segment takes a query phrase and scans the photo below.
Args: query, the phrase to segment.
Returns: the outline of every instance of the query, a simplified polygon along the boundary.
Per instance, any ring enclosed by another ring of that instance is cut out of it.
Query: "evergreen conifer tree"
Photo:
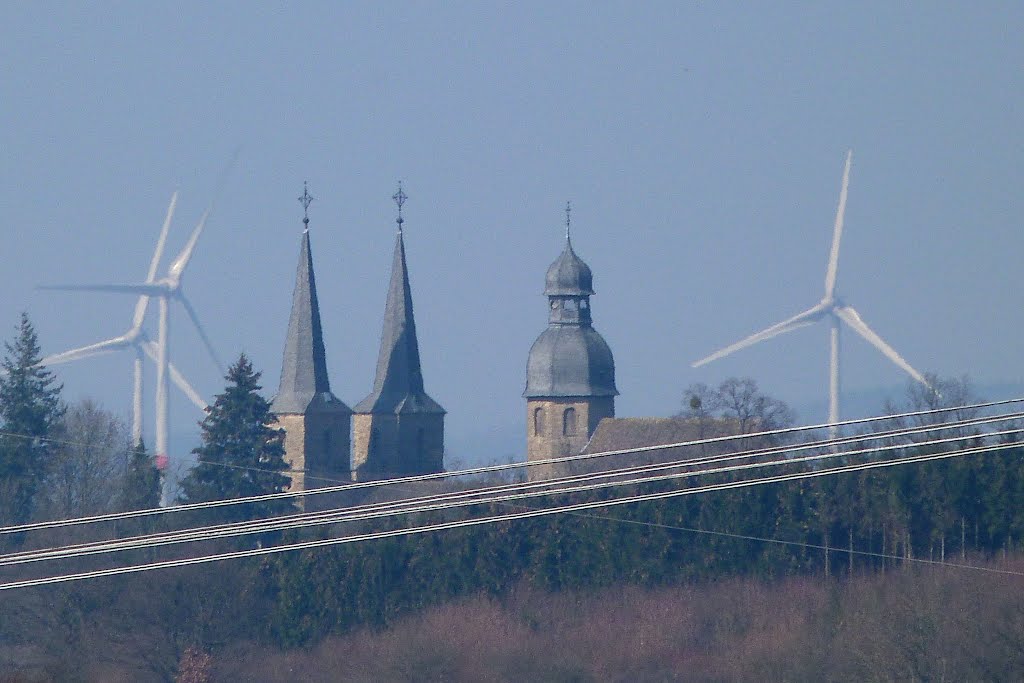
[[[48,464],[55,448],[51,439],[59,432],[65,410],[60,395],[62,388],[52,373],[40,365],[41,357],[37,335],[27,313],[22,312],[17,335],[13,343],[5,342],[6,355],[0,362],[0,422],[4,433],[0,434],[0,518],[6,523],[20,523],[29,519],[32,514],[36,494],[46,474]]]
[[[181,502],[191,503],[256,495],[285,491],[290,484],[290,477],[280,473],[288,468],[284,458],[284,430],[272,428],[277,419],[270,411],[270,403],[258,393],[261,387],[258,383],[261,373],[255,372],[249,359],[243,353],[225,376],[229,383],[224,391],[207,410],[207,415],[201,424],[203,445],[193,450],[200,461],[181,482]],[[283,513],[295,509],[291,500],[283,499],[253,504],[220,508],[217,514],[223,519],[231,521]]]
[[[121,509],[127,511],[155,508],[159,506],[161,492],[160,473],[155,464],[153,457],[149,455],[142,439],[140,439],[137,447],[129,452],[127,460],[127,466],[121,496]]]

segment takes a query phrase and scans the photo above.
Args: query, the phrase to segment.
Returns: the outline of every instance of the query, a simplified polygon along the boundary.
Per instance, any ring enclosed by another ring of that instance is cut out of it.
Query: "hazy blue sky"
[[[1024,6],[1020,3],[292,3],[4,3],[0,5],[0,207],[4,233],[0,326],[10,338],[20,309],[31,312],[47,354],[113,336],[128,328],[133,299],[36,291],[38,283],[142,280],[171,192],[182,191],[168,251],[177,253],[213,192],[217,176],[237,146],[242,150],[184,283],[222,356],[250,353],[270,395],[276,390],[300,236],[302,180],[310,181],[312,241],[333,390],[351,406],[371,389],[393,241],[395,182],[405,181],[408,252],[427,390],[448,409],[449,454],[464,459],[510,454],[520,442],[526,354],[547,321],[542,275],[562,247],[564,202],[573,200],[574,244],[595,272],[594,322],[616,354],[620,415],[670,415],[687,384],[750,374],[768,391],[796,403],[818,402],[804,420],[823,420],[827,365],[827,327],[807,328],[694,371],[691,360],[818,302],[845,150],[855,154],[837,289],[885,339],[921,370],[1014,382],[1024,375],[1020,284],[1024,134]],[[116,355],[60,368],[69,399],[90,395],[128,416],[131,357]],[[866,344],[846,335],[844,385],[850,392],[903,384],[904,376]],[[172,358],[208,398],[224,386],[180,309],[175,309]],[[187,432],[202,415],[173,393],[173,429]],[[147,429],[151,428],[152,371],[147,377]]]

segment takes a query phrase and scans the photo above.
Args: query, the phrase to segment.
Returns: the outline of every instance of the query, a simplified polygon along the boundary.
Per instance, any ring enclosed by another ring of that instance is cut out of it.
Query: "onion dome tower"
[[[444,409],[425,392],[419,353],[404,243],[402,207],[407,198],[400,185],[393,198],[398,206],[397,230],[390,285],[386,302],[381,344],[373,391],[355,407],[353,422],[353,444],[352,475],[355,480],[377,479],[398,476],[439,472],[443,470]]]
[[[549,325],[533,344],[528,358],[525,397],[527,401],[527,461],[576,455],[583,450],[602,418],[614,416],[614,397],[619,394],[615,386],[613,354],[602,336],[593,328],[589,298],[594,294],[592,273],[589,267],[573,250],[570,233],[571,205],[566,206],[566,247],[547,271],[544,292],[549,302]],[[531,480],[549,478],[562,474],[569,468],[547,465],[527,468]]]
[[[291,491],[324,486],[349,474],[351,409],[332,394],[330,389],[310,244],[308,210],[312,198],[304,185],[304,195],[298,199],[304,206],[303,231],[291,312],[285,344],[279,391],[272,401],[271,408],[285,432],[285,459],[292,471]]]

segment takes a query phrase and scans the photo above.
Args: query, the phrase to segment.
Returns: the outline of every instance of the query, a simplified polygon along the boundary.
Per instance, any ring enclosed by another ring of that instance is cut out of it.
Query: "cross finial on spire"
[[[408,197],[403,191],[402,186],[402,181],[398,180],[398,190],[392,197],[398,208],[398,213],[396,221],[399,232],[402,232],[402,228],[404,221],[402,214],[402,208]]]
[[[566,238],[568,242],[570,239],[571,213],[571,201],[567,201],[565,211],[566,215],[566,219],[565,223],[566,227]]]
[[[304,209],[304,215],[303,222],[306,230],[308,230],[309,219],[308,216],[308,209],[314,198],[308,192],[308,181],[304,181],[304,190],[303,195],[298,198]]]

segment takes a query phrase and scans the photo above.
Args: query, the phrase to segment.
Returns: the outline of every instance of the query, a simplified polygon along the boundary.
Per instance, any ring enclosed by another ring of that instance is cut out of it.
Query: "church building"
[[[352,410],[331,393],[329,381],[310,242],[308,208],[311,198],[305,190],[302,200],[306,210],[290,319],[286,336],[279,391],[272,401],[271,410],[277,417],[279,426],[285,430],[285,458],[292,478],[291,491],[325,486],[349,476],[350,431]]]
[[[404,242],[402,208],[406,198],[400,185],[394,198],[398,207],[397,230],[390,283],[385,308],[383,328],[373,391],[354,408],[352,474],[355,480],[364,480],[443,471],[444,435],[444,409],[425,392],[421,366]]]
[[[594,294],[592,270],[573,250],[570,233],[570,207],[567,205],[565,248],[546,273],[544,294],[548,300],[548,326],[535,341],[529,353],[525,397],[527,401],[527,461],[532,462],[577,455],[583,451],[602,419],[615,417],[614,400],[617,394],[613,356],[608,344],[592,325],[590,298]],[[531,480],[546,479],[566,474],[570,469],[563,464],[553,463],[528,467],[528,476]]]
[[[379,357],[373,391],[353,410],[331,393],[310,244],[308,209],[312,199],[306,190],[300,199],[306,212],[290,320],[286,337],[279,391],[270,406],[285,432],[285,457],[292,479],[291,490],[305,490],[330,485],[342,480],[363,480],[443,471],[445,410],[424,391],[404,242],[402,208],[407,197],[400,186],[393,198],[398,206],[398,226]]]

